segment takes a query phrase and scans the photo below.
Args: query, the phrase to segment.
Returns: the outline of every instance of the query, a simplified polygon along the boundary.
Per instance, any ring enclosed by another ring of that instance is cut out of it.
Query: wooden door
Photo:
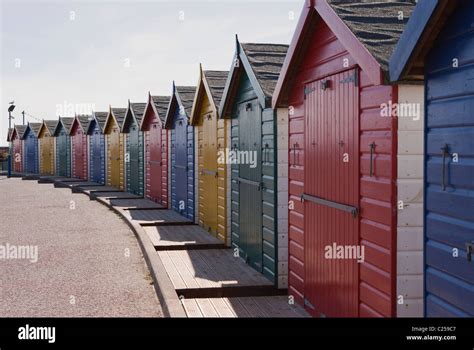
[[[359,243],[358,197],[359,177],[359,165],[358,142],[359,133],[358,118],[358,71],[350,70],[307,84],[305,88],[305,122],[304,215],[305,249],[305,306],[314,316],[341,317],[358,317],[359,268],[356,258],[341,258],[335,254],[339,248],[356,249]]]

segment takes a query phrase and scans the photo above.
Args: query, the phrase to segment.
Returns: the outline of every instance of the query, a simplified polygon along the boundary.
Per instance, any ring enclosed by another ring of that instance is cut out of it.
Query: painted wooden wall
[[[71,177],[71,142],[70,137],[68,133],[64,127],[60,123],[59,129],[55,138],[56,144],[56,175],[60,176]]]
[[[24,171],[28,174],[35,174],[39,173],[39,163],[38,144],[38,140],[36,136],[29,126],[25,132],[24,139]]]
[[[106,177],[107,181],[107,185],[112,186],[118,187],[120,190],[124,190],[125,186],[124,161],[124,134],[120,133],[120,129],[118,125],[113,121],[111,121],[104,131],[106,141],[107,167],[107,173]],[[114,179],[114,174],[118,171],[118,180]],[[118,162],[111,161],[111,159],[117,159],[118,157]]]
[[[88,155],[87,138],[87,134],[83,132],[76,122],[71,133],[71,146],[72,152],[71,156],[72,164],[72,177],[82,179],[87,179],[88,173]],[[77,153],[82,151],[82,155]],[[79,162],[83,163],[81,165],[77,164]]]
[[[224,152],[227,145],[227,137],[226,124],[230,121],[222,119],[217,120],[217,115],[215,110],[211,104],[208,97],[205,93],[202,98],[200,116],[194,125],[196,133],[197,146],[196,148],[197,168],[196,173],[198,174],[197,179],[196,193],[198,193],[196,200],[196,205],[198,209],[198,223],[211,233],[228,245],[227,216],[227,163],[223,162],[218,162],[218,152]],[[204,173],[205,170],[209,170],[211,168],[216,169],[217,173],[217,178],[209,179],[210,174]],[[207,116],[211,116],[211,120],[207,120]]]
[[[107,183],[105,182],[105,173],[106,172],[105,165],[106,161],[105,152],[105,135],[101,131],[99,124],[95,121],[93,121],[93,128],[89,132],[88,139],[89,137],[89,180],[103,184]]]
[[[176,115],[174,116],[173,125],[170,131],[171,133],[170,141],[171,157],[171,203],[172,207],[175,211],[180,212],[186,217],[194,221],[194,207],[195,209],[194,188],[195,182],[194,175],[195,171],[194,164],[194,142],[195,144],[194,135],[194,127],[190,125],[186,125],[186,150],[180,150],[180,152],[187,152],[185,153],[187,167],[186,176],[187,184],[181,184],[176,181],[176,156],[177,148],[172,146],[176,144],[176,124],[180,111],[179,106],[176,110]],[[180,210],[176,194],[179,186],[186,186],[186,190],[187,198],[184,211]]]
[[[397,198],[399,204],[397,222],[397,298],[404,297],[397,304],[397,317],[423,317],[423,172],[424,150],[424,89],[422,85],[398,85],[398,103],[407,106],[419,106],[420,116],[398,116],[398,173],[397,186],[398,194]]]
[[[262,254],[262,272],[267,278],[279,285],[279,272],[282,276],[286,275],[286,271],[278,271],[278,227],[276,215],[277,211],[277,200],[276,196],[277,192],[276,166],[275,162],[276,156],[275,144],[276,146],[276,119],[275,112],[270,108],[262,110],[261,140],[262,150],[261,155],[265,154],[265,160],[262,159],[262,172],[261,181],[263,185],[262,192],[262,208],[263,212],[262,219],[263,240],[262,245],[263,249]],[[232,171],[231,176],[231,226],[232,248],[239,248],[240,232],[239,222],[240,204],[239,181],[239,164],[231,164]],[[233,106],[232,107],[232,116],[236,116],[239,103],[257,98],[247,74],[243,74],[240,80]],[[233,117],[231,120],[231,147],[239,146],[239,119]],[[285,281],[285,277],[280,279]]]
[[[144,183],[145,179],[144,174],[144,136],[142,131],[138,131],[138,161],[139,159],[138,168],[138,191],[136,194],[132,191],[130,159],[131,155],[130,138],[130,131],[124,135],[125,149],[125,154],[129,154],[129,162],[125,162],[125,170],[126,188],[127,192],[128,192],[142,196],[144,195],[144,189],[145,185]],[[129,130],[130,130],[134,127],[138,129],[139,127],[133,119],[129,126]],[[136,177],[137,175],[133,175]]]
[[[54,137],[52,137],[50,132],[44,126],[40,133],[38,138],[39,146],[40,158],[39,162],[40,166],[40,173],[46,175],[54,175],[54,165],[55,161],[54,156]]]
[[[89,132],[88,139],[89,137],[89,180],[100,183],[105,184],[105,137],[102,133],[100,127],[96,121],[93,121],[93,128]]]
[[[396,152],[396,121],[390,118],[380,118],[380,105],[390,100],[397,101],[397,88],[389,86],[374,86],[364,72],[360,72],[360,182],[360,211],[359,244],[366,246],[364,263],[360,264],[359,297],[359,316],[368,317],[395,316],[396,272],[396,189],[395,182],[397,165]],[[305,274],[304,247],[305,241],[303,205],[300,200],[304,187],[304,84],[338,72],[353,68],[357,65],[354,60],[324,22],[320,21],[316,26],[303,60],[296,74],[289,98],[289,104],[291,108],[289,127],[289,201],[294,204],[294,209],[289,211],[289,292],[299,303],[304,304],[305,286]],[[375,176],[369,177],[370,161],[370,146],[373,141],[376,145],[375,167]],[[346,57],[348,65],[343,66],[343,61]]]
[[[160,199],[152,197],[151,182],[151,169],[149,163],[151,159],[151,151],[150,147],[151,143],[150,136],[150,131],[144,130],[145,158],[146,167],[145,176],[146,179],[145,184],[146,189],[145,192],[146,197],[156,201],[158,199],[162,206],[166,208],[168,207],[168,136],[168,130],[162,128],[162,123],[153,112],[153,116],[148,127],[153,127],[153,125],[161,129],[161,138],[155,141],[161,143],[161,177],[158,185],[162,187],[160,190],[161,194]],[[146,113],[151,113],[147,111]]]
[[[14,165],[13,166],[14,171],[19,173],[23,172],[23,141],[17,136],[19,135],[15,133],[15,137],[13,140],[13,157],[12,161]]]

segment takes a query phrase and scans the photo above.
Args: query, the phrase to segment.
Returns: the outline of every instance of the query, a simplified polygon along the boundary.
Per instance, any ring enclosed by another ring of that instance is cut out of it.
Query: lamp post
[[[11,141],[10,139],[10,144],[8,156],[8,175],[9,179],[11,177],[12,167],[12,148]],[[9,117],[9,133],[11,129],[11,120],[14,119],[11,114],[15,108],[15,106],[12,101],[8,109]]]

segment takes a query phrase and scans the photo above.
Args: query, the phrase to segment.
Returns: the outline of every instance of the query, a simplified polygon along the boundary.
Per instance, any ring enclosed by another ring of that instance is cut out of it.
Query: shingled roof
[[[220,71],[207,70],[203,71],[204,76],[211,91],[212,97],[217,108],[219,107],[225,86],[226,81],[229,73],[228,71]]]
[[[415,1],[401,1],[387,2],[381,1],[355,2],[336,0],[328,0],[328,2],[337,14],[351,31],[380,64],[382,69],[386,72],[388,71],[388,63],[398,41],[415,7]],[[403,19],[398,18],[401,12],[403,15]]]
[[[29,123],[28,125],[35,135],[37,137],[42,125],[42,123]]]
[[[240,43],[248,59],[254,73],[264,93],[267,97],[271,97],[275,88],[279,75],[289,47],[288,45],[274,44],[246,43]]]
[[[112,108],[112,112],[119,126],[121,126],[125,117],[127,112],[127,108]]]
[[[60,117],[59,120],[62,124],[68,133],[70,132],[71,128],[75,118],[65,117]]]
[[[172,97],[168,96],[151,96],[151,98],[160,119],[163,124],[165,121],[167,111],[169,104],[170,98]]]
[[[83,130],[87,130],[90,120],[92,120],[92,116],[90,115],[78,115],[76,117],[82,129]]]
[[[58,120],[44,120],[43,122],[46,127],[52,136],[55,132],[58,124]]]
[[[104,129],[108,114],[108,112],[94,112],[94,116],[98,123],[101,130],[102,131]]]
[[[188,116],[190,115],[193,103],[196,90],[196,86],[176,86],[176,90],[179,96],[179,98],[184,108],[186,113]]]
[[[130,106],[136,119],[138,123],[139,125],[144,115],[145,109],[147,104],[145,103],[130,103]]]
[[[26,131],[27,125],[15,125],[16,133],[17,133],[19,138],[22,139],[25,131]]]

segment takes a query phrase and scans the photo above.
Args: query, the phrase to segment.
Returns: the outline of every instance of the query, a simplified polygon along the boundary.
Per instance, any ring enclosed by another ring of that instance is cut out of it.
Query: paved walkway
[[[135,236],[125,223],[106,207],[81,194],[72,194],[70,189],[56,189],[50,184],[39,184],[35,181],[23,181],[18,178],[7,179],[0,176],[0,317],[66,317],[81,316],[104,317],[154,317],[161,316],[161,309],[147,268]],[[2,259],[1,250],[8,245],[38,246],[38,261],[34,263],[24,259]]]

